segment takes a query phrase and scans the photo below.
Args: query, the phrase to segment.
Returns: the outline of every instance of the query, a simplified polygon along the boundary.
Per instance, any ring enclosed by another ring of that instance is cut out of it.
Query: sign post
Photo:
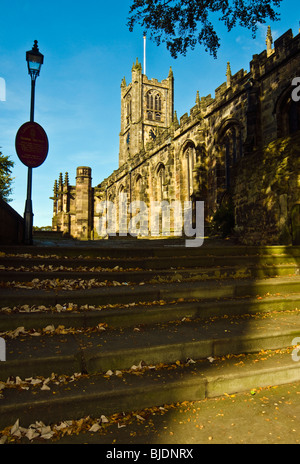
[[[28,68],[28,73],[31,78],[31,94],[30,117],[30,122],[23,125],[18,131],[16,139],[16,150],[20,159],[28,168],[27,191],[27,197],[25,205],[24,220],[25,224],[24,229],[24,241],[26,245],[32,245],[32,236],[33,216],[31,195],[32,185],[32,168],[40,166],[44,161],[48,152],[48,139],[43,129],[38,124],[34,123],[35,86],[36,84],[36,80],[40,73],[41,67],[44,61],[44,55],[40,53],[37,40],[35,40],[32,50],[26,52],[26,60]]]
[[[25,244],[30,245],[32,244],[32,234],[33,218],[31,194],[32,186],[32,169],[40,166],[45,160],[48,153],[49,145],[47,135],[43,128],[38,124],[32,121],[30,121],[22,125],[19,129],[16,136],[15,145],[17,154],[21,162],[28,167],[27,196],[24,215],[25,225]]]

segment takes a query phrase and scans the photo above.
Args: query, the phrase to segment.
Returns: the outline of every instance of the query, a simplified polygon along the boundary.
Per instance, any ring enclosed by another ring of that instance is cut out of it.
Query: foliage
[[[264,24],[266,19],[274,21],[279,19],[279,14],[275,11],[275,7],[279,7],[282,0],[133,0],[129,13],[128,24],[129,30],[133,31],[134,25],[139,24],[144,30],[144,34],[150,31],[150,38],[158,45],[164,41],[173,58],[177,58],[178,54],[186,55],[188,48],[194,49],[197,43],[204,45],[206,51],[208,51],[216,58],[220,42],[211,19],[215,22],[216,14],[218,20],[224,23],[229,31],[237,25],[250,29],[254,38],[257,30],[257,24]]]
[[[52,231],[52,226],[40,226],[42,227],[37,226],[33,226],[33,230],[36,231]]]
[[[12,192],[12,187],[11,187],[13,180],[11,176],[12,169],[14,165],[14,162],[10,160],[8,156],[4,156],[1,151],[0,154],[0,198],[6,201],[7,202],[11,201],[11,198],[9,198]]]

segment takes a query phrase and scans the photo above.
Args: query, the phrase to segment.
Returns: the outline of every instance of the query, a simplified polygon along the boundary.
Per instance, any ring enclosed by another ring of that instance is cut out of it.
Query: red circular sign
[[[20,127],[17,133],[15,143],[16,151],[19,158],[22,163],[27,167],[32,168],[39,167],[45,160],[48,154],[49,145],[47,135],[43,128],[38,124],[34,122],[27,122]]]

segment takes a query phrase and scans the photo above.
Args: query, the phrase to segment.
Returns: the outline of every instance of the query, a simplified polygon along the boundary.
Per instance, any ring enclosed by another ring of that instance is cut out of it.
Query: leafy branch
[[[274,21],[279,20],[279,14],[275,11],[275,7],[279,7],[282,0],[133,0],[129,13],[128,26],[131,32],[138,23],[144,30],[144,34],[150,33],[150,38],[158,45],[164,42],[172,57],[176,59],[179,54],[185,55],[188,49],[194,49],[197,43],[204,46],[205,50],[210,52],[216,59],[217,51],[220,46],[220,40],[210,19],[210,15],[219,14],[219,21],[223,22],[229,32],[237,25],[250,29],[254,38],[259,24],[264,24],[267,19]]]
[[[14,165],[14,162],[10,160],[8,156],[4,156],[0,150],[0,198],[8,202],[11,201],[10,196],[12,192],[12,188],[11,185],[13,181],[13,178],[11,177],[12,169]]]

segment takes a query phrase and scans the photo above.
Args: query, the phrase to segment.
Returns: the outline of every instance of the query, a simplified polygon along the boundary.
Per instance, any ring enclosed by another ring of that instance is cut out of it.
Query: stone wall
[[[299,221],[295,208],[300,198],[300,136],[299,131],[297,134],[271,142],[265,149],[256,152],[241,160],[236,167],[235,178],[235,183],[233,191],[233,200],[235,212],[236,233],[242,243],[259,245],[274,244],[284,244],[289,245],[299,240],[296,228]]]
[[[19,244],[23,242],[24,230],[24,221],[22,217],[8,204],[0,198],[0,244]]]

